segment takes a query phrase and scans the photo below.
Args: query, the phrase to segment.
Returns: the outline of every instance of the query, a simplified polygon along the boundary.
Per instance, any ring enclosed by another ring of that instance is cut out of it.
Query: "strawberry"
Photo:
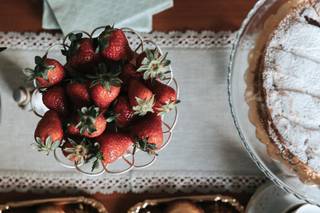
[[[68,96],[72,102],[76,107],[81,107],[90,105],[91,100],[89,92],[89,88],[88,83],[76,82],[69,82],[66,87],[66,91]]]
[[[145,49],[145,54],[142,53],[138,56],[137,61],[137,68],[138,66],[137,72],[139,72],[143,73],[143,77],[145,80],[152,79],[158,79],[156,78],[164,79],[166,74],[171,72],[169,65],[171,64],[170,60],[166,59],[167,55],[167,52],[163,55],[162,55],[156,50]]]
[[[57,148],[60,144],[64,136],[61,120],[57,112],[53,111],[54,110],[50,110],[45,113],[43,117],[39,122],[37,126],[34,134],[35,140],[35,144],[38,150],[39,151],[43,151],[49,154],[49,152]]]
[[[107,64],[101,63],[98,66],[99,72],[95,75],[89,75],[88,77],[93,80],[90,87],[90,94],[92,99],[96,106],[100,107],[100,108],[104,109],[108,108],[111,103],[116,99],[120,92],[120,88],[122,81],[117,76],[121,73],[116,70],[112,72],[108,70]]]
[[[105,109],[108,108],[111,103],[116,99],[120,92],[120,87],[115,86],[111,86],[108,88],[101,84],[97,84],[90,88],[90,93],[93,100],[95,104],[96,105],[101,108]]]
[[[114,107],[114,112],[116,115],[116,120],[115,118],[116,124],[120,127],[126,127],[130,122],[133,118],[134,114],[134,112],[131,107],[126,97],[122,96],[118,98],[116,103]]]
[[[177,100],[177,95],[175,90],[171,87],[156,80],[151,82],[152,89],[155,95],[155,104],[153,108],[156,113],[158,113],[158,115],[164,114],[169,112],[176,107],[176,103],[177,104],[181,101]]]
[[[135,53],[130,47],[128,43],[126,55],[126,60],[128,61],[130,61],[134,58],[135,54]]]
[[[53,59],[47,58],[47,54],[42,57],[38,56],[35,57],[35,63],[36,65],[34,69],[26,68],[24,71],[25,75],[27,75],[28,79],[31,80],[36,79],[37,84],[39,88],[46,88],[55,85],[59,83],[63,80],[65,76],[65,72],[64,68],[57,60]]]
[[[105,58],[108,59],[112,60],[117,61],[130,58],[131,52],[130,50],[128,41],[124,33],[121,29],[114,28],[110,26],[107,26],[103,32],[99,35],[98,40],[101,55]]]
[[[147,116],[142,118],[133,125],[131,129],[131,134],[135,140],[136,147],[151,154],[155,154],[154,153],[155,150],[160,148],[163,142],[163,138],[162,123],[161,117],[154,114],[148,114]]]
[[[131,106],[134,111],[134,114],[136,114],[140,116],[144,116],[145,115],[149,112],[153,112],[154,98],[152,91],[141,82],[139,80],[133,79],[129,82],[128,93],[129,101]]]
[[[124,65],[122,71],[120,75],[120,79],[122,80],[124,84],[128,84],[129,80],[132,78],[137,78],[137,79],[142,77],[142,74],[138,72],[137,71],[135,67],[135,66],[130,63],[128,63]]]
[[[89,154],[89,150],[86,144],[82,142],[83,143],[77,143],[71,139],[69,139],[63,144],[62,149],[62,151],[65,157],[74,162],[80,162],[84,161],[88,158]]]
[[[93,62],[96,58],[95,48],[92,39],[88,38],[82,38],[82,33],[79,33],[75,34],[71,33],[68,37],[71,42],[70,46],[67,50],[63,49],[62,54],[66,56],[69,65],[75,68],[79,68],[79,67],[84,65],[88,65]]]
[[[54,110],[60,114],[65,115],[68,113],[68,109],[67,100],[64,89],[62,86],[55,86],[48,88],[43,94],[42,99],[44,104],[48,109]]]
[[[102,153],[103,157],[103,161],[105,164],[109,164],[115,161],[126,153],[126,152],[133,143],[132,139],[128,135],[121,133],[104,133],[96,139],[99,142],[100,146],[100,150]]]
[[[94,106],[92,106],[88,108],[86,107],[82,107],[81,110],[78,110],[78,115],[73,116],[72,122],[68,125],[67,129],[67,133],[71,135],[81,135],[89,138],[93,138],[98,136],[102,134],[105,130],[107,126],[107,122],[103,114],[99,112],[99,108]]]
[[[95,142],[87,138],[83,138],[80,142],[77,142],[69,138],[68,138],[62,147],[62,151],[63,155],[71,161],[78,163],[87,162],[92,159],[96,159],[93,162],[91,171],[98,167],[99,163],[102,159],[102,154],[100,150],[100,146],[98,142]]]

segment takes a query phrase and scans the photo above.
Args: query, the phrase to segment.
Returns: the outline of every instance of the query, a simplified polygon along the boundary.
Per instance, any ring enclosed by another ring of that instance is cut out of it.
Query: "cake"
[[[251,52],[249,59],[249,68],[246,79],[247,83],[246,100],[249,106],[249,115],[251,122],[255,125],[257,137],[267,145],[268,152],[271,157],[282,162],[289,168],[297,173],[301,180],[308,183],[320,184],[320,1],[306,0],[297,0],[284,3],[276,13],[270,16],[264,24],[264,28],[256,43],[255,47]]]

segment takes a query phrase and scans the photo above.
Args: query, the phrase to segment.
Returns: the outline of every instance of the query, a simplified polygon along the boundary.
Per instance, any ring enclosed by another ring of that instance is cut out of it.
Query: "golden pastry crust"
[[[204,213],[204,211],[195,205],[193,202],[189,201],[185,201],[181,200],[182,201],[176,201],[170,204],[167,208],[165,212],[168,213]]]
[[[45,205],[38,207],[36,212],[39,213],[65,213],[65,212],[62,206],[58,205]]]
[[[272,37],[276,28],[283,19],[291,12],[299,7],[314,2],[311,0],[297,0],[295,1],[289,1],[281,6],[277,13],[268,18],[254,48],[250,52],[248,61],[249,63],[249,68],[246,73],[245,81],[247,86],[246,90],[245,99],[249,107],[249,119],[256,128],[256,135],[259,140],[266,145],[268,154],[273,159],[279,161],[287,167],[295,172],[303,182],[307,183],[320,184],[320,174],[316,172],[300,160],[285,147],[280,148],[272,139],[271,134],[277,134],[276,129],[273,125],[272,120],[270,117],[270,113],[266,106],[265,97],[266,96],[263,84],[262,74],[264,70],[264,60],[266,46]],[[278,135],[280,139],[282,135]]]

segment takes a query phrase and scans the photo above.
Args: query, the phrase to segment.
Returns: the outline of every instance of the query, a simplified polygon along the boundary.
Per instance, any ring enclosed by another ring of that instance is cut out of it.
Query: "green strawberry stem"
[[[86,107],[82,107],[78,112],[80,119],[79,123],[76,126],[76,128],[78,128],[80,132],[80,134],[82,134],[86,131],[90,134],[91,134],[96,131],[96,129],[95,125],[96,119],[99,115],[99,108],[95,106],[92,106],[88,108]]]
[[[99,161],[103,161],[103,155],[101,151],[100,152],[100,147],[99,143],[94,141],[87,138],[83,138],[80,143],[78,143],[73,140],[69,138],[68,137],[68,142],[70,142],[72,146],[73,147],[68,147],[63,149],[64,152],[69,153],[67,157],[69,160],[76,159],[76,163],[78,163],[82,162],[87,163],[91,160],[93,159],[94,160],[92,164],[91,171],[94,171],[99,165]]]
[[[62,49],[61,52],[65,57],[66,55],[67,60],[69,60],[71,56],[73,56],[79,48],[80,47],[80,43],[79,42],[83,35],[82,33],[78,33],[74,34],[75,33],[71,33],[68,35],[68,39],[69,39],[71,43],[67,50],[66,49]]]
[[[112,85],[113,86],[120,87],[122,83],[121,79],[119,77],[121,70],[120,66],[118,66],[114,69],[108,68],[106,64],[105,63],[102,63],[98,64],[98,71],[96,74],[92,75],[87,75],[87,79],[88,78],[92,80],[92,82],[90,86],[92,87],[98,84],[100,84],[106,89],[109,91],[110,91]]]
[[[170,112],[171,111],[176,108],[176,105],[180,103],[180,100],[176,100],[178,101],[174,101],[170,102],[170,101],[166,103],[160,107],[156,108],[158,111],[158,115],[165,115],[165,114]]]
[[[28,68],[24,69],[23,71],[26,76],[27,76],[28,80],[32,80],[38,77],[40,77],[46,80],[48,80],[48,72],[56,67],[53,65],[47,65],[46,66],[45,61],[47,57],[47,52],[43,57],[37,56],[35,56],[35,63],[36,65],[34,69]]]
[[[155,144],[151,143],[148,142],[148,138],[144,138],[144,139],[136,137],[134,141],[135,142],[133,146],[133,154],[135,154],[136,150],[136,149],[140,149],[141,151],[146,152],[151,155],[157,155],[155,156],[159,155],[156,153],[157,148]]]
[[[132,107],[133,110],[135,115],[144,116],[149,112],[154,112],[153,109],[154,104],[155,100],[154,95],[149,99],[142,99],[138,97],[135,97],[136,100],[138,104],[137,105]]]
[[[108,47],[109,43],[109,38],[111,34],[114,30],[114,26],[107,25],[104,30],[99,36],[97,39],[99,50],[99,51],[103,51],[104,49]]]
[[[95,159],[92,165],[91,172],[95,170],[97,167],[98,169],[99,163],[99,162],[103,161],[103,155],[101,151],[99,150],[94,157]]]
[[[143,78],[146,80],[151,79],[155,79],[159,78],[160,79],[164,79],[166,74],[171,72],[169,65],[171,64],[170,60],[166,59],[167,55],[167,53],[166,53],[162,55],[156,50],[145,49],[146,57],[143,59],[142,64],[137,70],[137,72],[139,72],[143,73]]]

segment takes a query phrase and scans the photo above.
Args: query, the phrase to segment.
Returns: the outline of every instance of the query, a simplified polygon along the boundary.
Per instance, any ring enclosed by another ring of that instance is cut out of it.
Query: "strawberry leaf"
[[[169,65],[171,64],[170,60],[166,59],[167,55],[167,53],[166,53],[162,55],[156,50],[145,49],[146,57],[142,62],[142,64],[137,70],[137,72],[139,72],[143,73],[143,77],[145,80],[152,79],[161,78],[159,79],[164,79],[166,74],[171,72]]]
[[[142,99],[138,97],[135,97],[137,104],[137,105],[132,107],[133,110],[135,115],[144,116],[149,112],[155,112],[153,111],[154,101],[155,103],[154,95],[149,99]]]
[[[92,106],[88,108],[86,107],[82,107],[78,112],[80,119],[80,120],[76,126],[76,128],[78,128],[80,132],[80,134],[82,134],[86,131],[90,134],[91,134],[96,131],[96,127],[95,125],[96,119],[99,115],[99,108],[94,106]]]
[[[91,170],[92,173],[97,167],[98,169],[99,164],[99,160],[97,159],[93,162]]]
[[[92,165],[91,171],[93,171],[99,167],[99,162],[103,160],[103,155],[101,151],[98,151],[95,156],[96,159],[95,160]]]
[[[176,106],[179,102],[180,104],[180,100],[176,100],[178,101],[173,101],[171,102],[169,101],[165,103],[165,104],[160,107],[156,108],[159,112],[158,115],[164,115],[169,112],[176,108]]]
[[[82,140],[80,143],[76,143],[76,142],[69,138],[67,141],[68,144],[69,142],[69,146],[67,146],[63,147],[63,151],[68,154],[66,156],[69,160],[77,162],[85,162],[91,155],[90,150],[89,143],[86,142],[86,140]]]
[[[119,76],[121,72],[121,67],[118,65],[116,65],[108,67],[109,66],[105,63],[100,63],[99,65],[98,63],[98,68],[97,73],[93,74],[86,75],[87,78],[92,79],[92,81],[90,87],[92,87],[98,84],[101,84],[106,90],[110,91],[112,85],[113,86],[120,87],[122,83],[121,79],[117,76]]]
[[[103,81],[103,84],[102,84],[105,89],[109,91],[111,90],[111,83],[108,81]]]
[[[36,63],[34,64],[39,65],[43,63],[43,58],[39,56],[35,56],[35,60],[34,58],[35,62]]]
[[[25,76],[26,76],[28,80],[33,80],[35,77],[35,73],[34,75],[35,71],[33,69],[29,68],[25,68],[24,70],[23,68],[23,72]]]
[[[109,45],[109,38],[111,34],[114,29],[113,26],[107,25],[109,26],[106,26],[103,32],[99,35],[97,41],[98,39],[97,43],[98,41],[99,50],[100,52],[107,48]]]
[[[151,143],[148,142],[148,138],[140,138],[136,137],[134,141],[135,141],[134,146],[134,150],[137,149],[139,149],[145,152],[146,152],[151,155],[159,155],[155,152],[157,149],[157,148],[155,144]]]
[[[54,141],[52,144],[51,148],[53,149],[51,150],[54,150],[60,146],[60,141]]]
[[[45,143],[46,146],[51,146],[52,142],[52,140],[50,136],[46,138]]]
[[[67,60],[69,60],[76,52],[79,48],[80,46],[80,42],[82,38],[82,33],[76,33],[78,34],[71,33],[70,35],[69,33],[68,39],[69,39],[71,43],[68,49],[67,50],[63,49],[61,50],[62,54],[66,56]]]
[[[36,136],[35,143],[33,145],[36,147],[39,152],[45,152],[48,156],[49,154],[49,153],[59,147],[60,143],[60,141],[54,141],[53,143],[51,136],[49,136],[44,140],[46,141],[42,141],[41,138],[37,137]]]

